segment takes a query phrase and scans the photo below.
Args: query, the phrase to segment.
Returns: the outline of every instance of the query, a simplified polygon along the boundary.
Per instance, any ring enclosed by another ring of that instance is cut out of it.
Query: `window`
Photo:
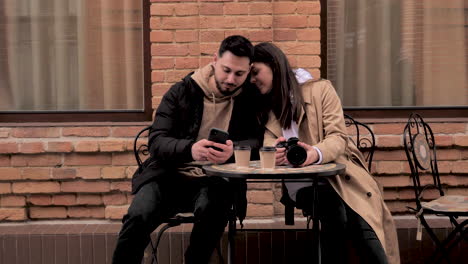
[[[56,121],[66,120],[70,121],[101,120],[115,121],[119,120],[132,121],[148,119],[148,108],[151,108],[150,98],[145,98],[147,76],[144,57],[148,44],[144,11],[147,0],[120,0],[0,0],[0,121],[23,121],[32,120],[39,115],[43,114],[43,120]]]
[[[326,57],[324,73],[332,81],[347,110],[406,109],[437,109],[441,116],[450,116],[449,112],[458,117],[467,116],[468,94],[467,84],[468,68],[468,40],[468,14],[464,0],[445,1],[441,0],[353,0],[349,1],[333,0],[322,0],[326,19]]]

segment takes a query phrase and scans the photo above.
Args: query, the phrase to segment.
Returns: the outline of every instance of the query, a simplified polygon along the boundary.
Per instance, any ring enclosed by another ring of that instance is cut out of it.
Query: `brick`
[[[321,59],[319,56],[315,55],[308,55],[304,56],[299,56],[298,58],[298,62],[297,67],[305,68],[308,67],[320,67],[321,65]]]
[[[277,14],[275,15],[282,14],[293,14],[297,11],[296,10],[297,7],[295,2],[284,2],[280,1],[282,2],[274,2],[273,5],[273,14]]]
[[[32,219],[63,219],[67,217],[66,207],[31,207],[29,210],[30,214],[29,214]]]
[[[266,189],[268,190],[272,188],[273,187],[273,183],[267,182],[263,183],[249,183],[247,186],[249,190],[262,190]]]
[[[75,152],[96,152],[99,150],[98,143],[97,141],[79,141],[75,143],[74,148]]]
[[[0,178],[3,180],[16,180],[21,179],[21,173],[20,169],[16,168],[0,168]]]
[[[233,21],[228,21],[228,18],[225,19],[225,23],[232,22],[230,23],[234,23],[230,25],[237,25],[238,28],[251,28],[249,29],[257,28],[261,27],[261,21],[259,17],[255,16],[239,16],[237,17],[232,17]],[[225,27],[229,27],[228,23],[227,25],[226,23]]]
[[[78,194],[76,201],[77,204],[82,205],[102,205],[102,198],[100,194]]]
[[[79,180],[80,181],[66,182],[62,182],[61,185],[61,191],[64,192],[68,192],[72,193],[77,192],[90,193],[109,192],[110,188],[109,182],[103,181],[95,181],[91,182]]]
[[[198,15],[199,13],[199,9],[198,4],[183,3],[185,4],[181,4],[177,5],[177,8],[175,8],[175,14],[178,16],[183,16]]]
[[[406,159],[406,155],[404,150],[388,150],[384,151],[378,150],[374,152],[374,158],[373,156],[374,161],[405,161]]]
[[[387,206],[392,213],[408,213],[407,205],[412,207],[415,208],[415,207],[414,203],[411,203],[403,201],[389,201],[385,204],[387,204]]]
[[[0,138],[8,138],[10,135],[11,129],[9,128],[3,128],[1,129],[0,130]]]
[[[468,147],[468,135],[455,135],[453,136],[454,144],[455,146],[466,147]]]
[[[152,44],[151,47],[151,55],[154,56],[185,56],[189,55],[189,45],[185,44]]]
[[[10,195],[6,196],[0,196],[0,206],[3,207],[21,207],[25,206],[25,197],[23,196]]]
[[[246,3],[238,3],[234,2],[232,3],[225,3],[223,7],[225,16],[226,15],[244,15],[249,8],[249,5]]]
[[[99,167],[79,167],[81,168],[76,168],[76,176],[77,178],[88,179],[97,179],[101,178],[101,168]]]
[[[69,218],[104,218],[105,214],[105,209],[102,207],[69,207],[67,211],[67,214]]]
[[[237,23],[236,24],[237,17],[233,17],[213,16],[206,16],[204,17],[200,17],[200,19],[199,24],[201,29],[211,29],[215,28],[219,29],[230,28],[235,28]]]
[[[120,206],[106,206],[105,211],[105,218],[108,219],[112,219],[116,220],[119,219],[119,220],[123,218],[123,216],[127,213],[129,205],[122,205]]]
[[[151,4],[150,9],[150,13],[151,15],[160,16],[169,16],[173,15],[175,6],[175,4],[167,4],[157,3],[155,4]]]
[[[452,172],[455,173],[464,174],[466,175],[468,171],[468,160],[459,160],[461,161],[456,161],[452,163]]]
[[[40,153],[45,151],[44,144],[41,142],[25,142],[27,143],[23,143],[19,144],[19,152],[23,153],[28,154]]]
[[[320,7],[320,2],[316,1],[312,1],[314,2],[298,2],[297,5],[297,12],[300,14],[312,14],[319,15],[320,13],[321,8]]]
[[[439,147],[445,147],[452,146],[454,143],[454,138],[450,135],[443,135],[438,134],[434,135],[435,139],[436,146]]]
[[[163,82],[165,77],[165,73],[162,71],[154,71],[154,69],[151,73],[151,82]]]
[[[4,142],[0,143],[0,153],[8,154],[11,153],[18,153],[18,144],[13,142]]]
[[[173,32],[169,31],[161,30],[154,30],[150,32],[150,42],[155,43],[170,43],[174,41],[174,39]]]
[[[269,29],[267,30],[254,30],[249,32],[248,35],[248,36],[251,41],[260,42],[269,42],[273,41],[273,31]]]
[[[378,163],[377,161],[376,172],[379,174],[398,174],[402,172],[402,162],[398,161],[379,161]]]
[[[274,42],[275,41],[287,41],[287,40],[291,41],[295,41],[297,38],[296,30],[285,29],[282,29],[278,30],[274,30],[273,35]]]
[[[174,68],[175,63],[174,62],[174,58],[158,57],[153,57],[151,61],[151,68],[157,70],[161,70],[170,69]]]
[[[131,182],[129,181],[120,181],[116,182],[111,182],[111,186],[110,187],[111,191],[115,191],[130,192],[131,190]]]
[[[256,2],[249,4],[249,14],[252,15],[253,15],[272,14],[273,10],[272,4],[267,2],[268,3],[254,3]]]
[[[99,150],[102,152],[121,152],[126,150],[126,142],[121,140],[114,140],[112,141],[100,141],[99,144]]]
[[[201,3],[200,5],[199,14],[202,15],[223,15],[223,4],[221,3]]]
[[[270,217],[274,215],[274,210],[273,205],[257,204],[249,204],[247,208],[247,217]]]
[[[119,193],[114,193],[112,194],[104,194],[102,198],[105,205],[125,205],[127,202],[127,198],[125,194]]]
[[[14,128],[12,131],[12,136],[18,138],[56,138],[60,136],[60,128],[52,127],[22,127],[20,128]]]
[[[69,152],[73,151],[73,146],[72,142],[48,142],[47,147],[47,152]]]
[[[306,28],[308,24],[308,20],[307,16],[293,15],[289,15],[287,16],[277,16],[273,17],[273,26],[275,29],[278,28]]]
[[[156,25],[151,23],[151,28],[158,29],[166,29],[164,30],[173,29],[191,29],[196,28],[199,23],[199,17],[197,16],[191,16],[189,17],[162,17],[160,21],[160,24],[156,24]]]
[[[276,44],[278,44],[278,45],[283,51],[284,52],[290,56],[293,55],[319,55],[320,53],[320,43],[316,43],[288,42],[281,42]],[[315,74],[313,78],[317,78]]]
[[[371,128],[374,133],[380,135],[401,135],[403,132],[404,128],[406,124],[404,123],[387,123],[385,124],[375,124],[371,125]]]
[[[248,203],[253,203],[268,204],[272,204],[274,199],[272,191],[248,191],[247,194],[247,199]]]
[[[26,213],[25,208],[0,208],[0,221],[21,221],[26,220]]]
[[[412,184],[411,178],[408,176],[387,176],[385,177],[378,177],[378,182],[384,187],[404,187],[411,186]]]
[[[62,160],[61,155],[57,154],[36,154],[32,155],[13,155],[11,158],[11,165],[15,167],[25,167],[29,166],[33,167],[40,166],[61,166],[62,162]]]
[[[63,128],[62,135],[65,136],[88,137],[108,137],[110,134],[110,128],[106,127],[65,127],[67,128]]]
[[[76,204],[76,196],[73,194],[58,194],[60,195],[56,195],[52,196],[52,204],[55,205],[63,205],[67,206]]]
[[[461,159],[461,151],[457,149],[438,149],[437,152],[437,159],[440,160],[457,160]]]
[[[1,183],[0,181],[0,194],[12,193],[11,192],[11,183]]]
[[[76,178],[76,169],[74,168],[53,168],[52,171],[52,175],[53,179],[72,179]]]
[[[316,28],[310,28],[306,29],[298,29],[296,32],[297,36],[297,40],[304,41],[320,41],[321,38],[320,29]]]
[[[146,125],[144,126],[131,126],[117,127],[113,127],[112,130],[111,136],[113,137],[117,137],[134,138],[142,129],[146,127]],[[139,137],[143,137],[147,136],[147,132],[144,133],[144,134]],[[151,124],[146,124],[149,125]]]
[[[60,184],[57,182],[14,182],[12,186],[13,193],[56,193],[60,191]]]
[[[403,141],[401,136],[385,136],[377,135],[376,138],[376,145],[380,148],[390,148],[399,147],[403,146]]]
[[[321,22],[320,17],[319,15],[312,15],[308,17],[308,21],[307,26],[310,27],[316,27],[316,28],[320,27]]]
[[[466,124],[464,123],[428,123],[431,128],[434,134],[448,134],[463,133],[464,135],[466,128]]]
[[[112,165],[136,165],[136,161],[133,153],[128,152],[126,153],[113,153],[112,160]]]
[[[28,203],[29,203],[33,205],[38,205],[42,206],[51,205],[52,203],[52,196],[50,195],[32,195],[28,197]]]
[[[9,167],[11,164],[10,160],[10,156],[8,155],[0,155],[0,167]]]
[[[200,42],[214,42],[219,43],[225,38],[224,31],[217,30],[219,31],[211,30],[204,30],[200,32]]]
[[[125,170],[126,172],[126,167],[106,167],[102,169],[102,178],[105,179],[125,179],[126,177]]]
[[[184,57],[182,58],[176,58],[175,61],[175,68],[178,69],[195,69],[199,67],[199,58],[188,57]],[[166,91],[168,87],[169,88],[168,86],[166,89]]]
[[[87,166],[100,165],[110,165],[112,162],[111,154],[109,153],[84,153],[76,154],[78,153],[74,153],[70,154],[66,154],[64,161],[64,165],[70,166],[83,165]]]
[[[21,172],[22,178],[25,179],[45,180],[47,180],[51,178],[50,168],[23,168]]]

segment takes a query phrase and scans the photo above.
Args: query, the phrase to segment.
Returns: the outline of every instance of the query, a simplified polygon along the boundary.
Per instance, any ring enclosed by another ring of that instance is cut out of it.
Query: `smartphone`
[[[226,142],[229,138],[229,136],[228,132],[217,128],[211,128],[209,134],[208,140],[212,141],[217,143],[226,144]],[[211,147],[214,148],[216,150],[221,151],[221,149],[215,147]]]

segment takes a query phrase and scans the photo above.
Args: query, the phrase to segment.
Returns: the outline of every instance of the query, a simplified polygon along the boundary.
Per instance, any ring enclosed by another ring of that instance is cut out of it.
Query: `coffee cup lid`
[[[265,147],[261,147],[260,150],[260,151],[271,152],[276,152],[276,148],[272,146],[263,146]]]
[[[242,145],[238,145],[234,147],[234,150],[249,150],[251,149],[250,146]]]

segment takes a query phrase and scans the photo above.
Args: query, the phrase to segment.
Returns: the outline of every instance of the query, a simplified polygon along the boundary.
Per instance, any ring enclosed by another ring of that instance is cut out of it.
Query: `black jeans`
[[[185,263],[189,264],[194,263],[200,264],[208,262],[224,231],[228,221],[228,215],[231,202],[231,195],[228,183],[224,179],[216,177],[203,177],[192,179],[184,179],[180,178],[176,181],[156,181],[145,184],[136,194],[123,220],[123,224],[114,253],[112,263],[140,264],[143,257],[144,251],[150,240],[150,235],[162,222],[166,218],[180,212],[193,212],[195,216],[195,221],[190,239],[190,244],[185,253]]]
[[[349,257],[352,256],[352,249],[359,259],[358,263],[381,264],[387,264],[387,259],[383,247],[374,231],[365,220],[351,209],[341,198],[336,192],[331,185],[326,184],[317,186],[318,196],[318,211],[321,227],[321,247],[322,263],[338,264],[341,263],[350,263]],[[311,203],[313,199],[313,191],[312,187],[305,187],[298,191],[296,199],[296,207],[303,210],[305,214],[311,215]]]

